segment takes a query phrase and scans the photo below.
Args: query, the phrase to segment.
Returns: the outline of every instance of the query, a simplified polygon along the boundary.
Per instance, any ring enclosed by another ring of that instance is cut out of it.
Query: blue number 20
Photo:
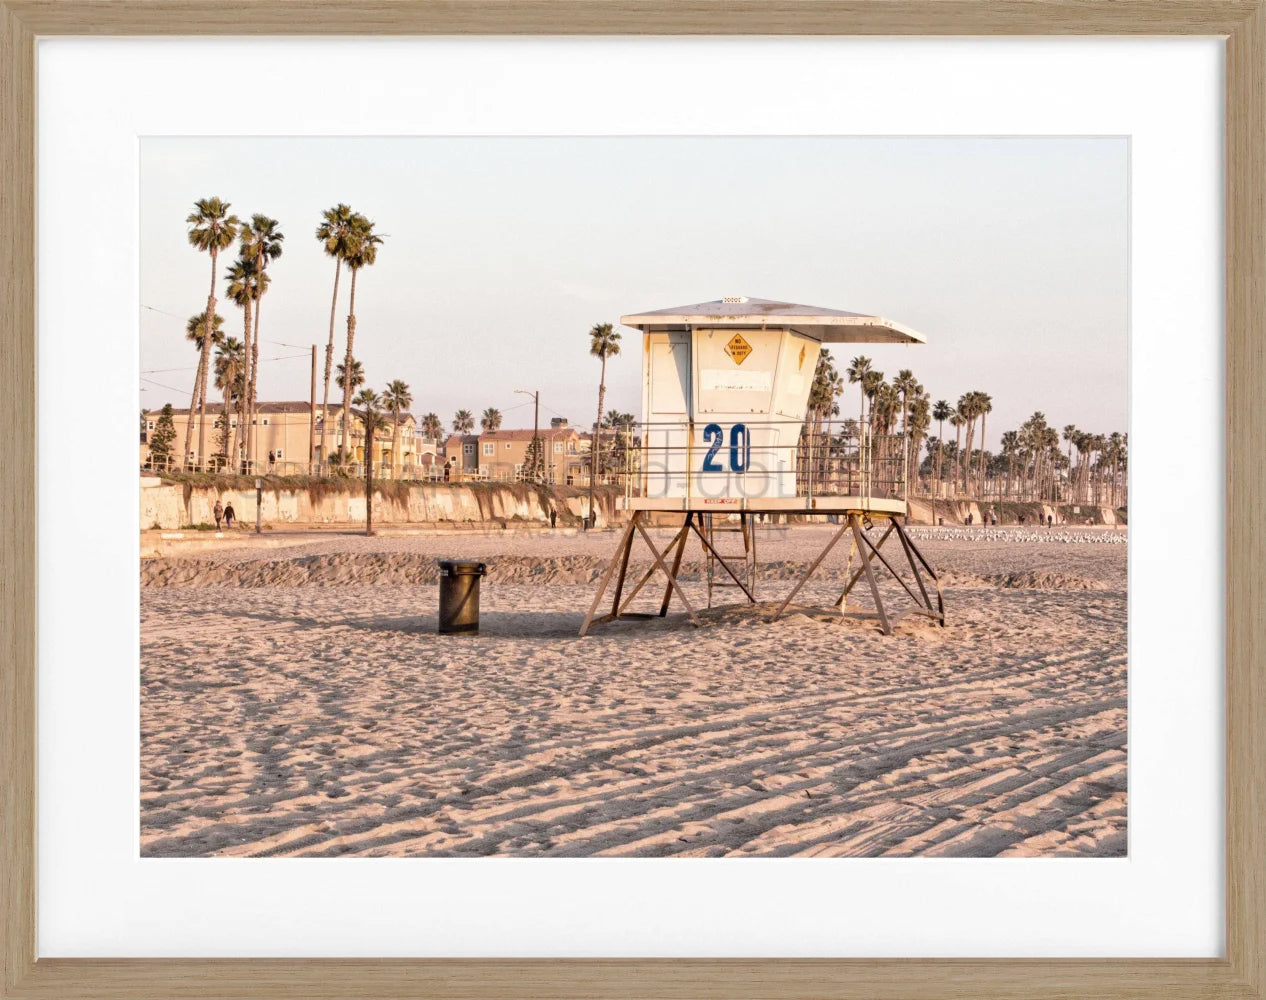
[[[750,436],[745,424],[739,423],[732,427],[730,435],[730,462],[731,470],[736,473],[742,473],[746,471],[750,463]]]
[[[711,423],[706,426],[703,432],[704,442],[711,445],[705,456],[702,467],[703,472],[719,472],[723,471],[722,467],[714,462],[714,457],[721,447],[724,439],[723,430],[719,424]]]
[[[750,465],[750,436],[745,424],[739,423],[731,427],[729,455],[731,472],[744,473]],[[720,465],[716,463],[715,457],[725,441],[723,429],[719,424],[711,423],[704,428],[703,434],[704,442],[710,445],[702,465],[702,472],[720,472],[724,471]]]

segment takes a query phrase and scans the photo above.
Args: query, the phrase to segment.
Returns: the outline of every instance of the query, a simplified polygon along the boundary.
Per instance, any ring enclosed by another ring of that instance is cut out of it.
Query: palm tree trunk
[[[247,391],[247,410],[249,438],[248,455],[251,473],[256,473],[258,468],[257,457],[258,437],[256,402],[259,346],[260,339],[263,290],[263,268],[258,272],[260,285],[256,304],[254,322],[254,335],[251,347],[249,380]]]
[[[392,459],[392,478],[399,479],[399,471],[401,467],[399,448],[399,411],[393,411]]]
[[[353,346],[356,323],[354,309],[356,283],[358,268],[352,268],[349,302],[349,314],[347,320],[347,330],[342,411],[345,448],[350,436],[350,412],[351,394],[353,390],[352,368],[353,356]],[[346,462],[346,454],[342,458]],[[367,450],[369,440],[367,435]]]
[[[935,477],[936,479],[936,491],[939,496],[940,490],[942,471],[943,447],[944,434],[943,433],[943,421],[938,421],[938,446]]]
[[[606,358],[605,353],[601,358],[600,390],[599,388],[597,423],[595,429],[591,462],[591,476],[596,486],[596,481],[601,472],[601,460],[600,441],[602,418],[605,395],[605,368]]]
[[[218,250],[213,246],[211,250],[211,281],[206,315],[204,321],[204,329],[202,345],[202,358],[200,365],[199,433],[198,460],[199,465],[206,466],[206,437],[205,410],[211,342],[214,322],[216,300],[215,294],[216,271]]]
[[[185,445],[180,465],[182,469],[187,467],[189,462],[189,455],[193,447],[194,414],[197,408],[201,390],[203,369],[205,362],[205,353],[204,349],[199,352],[199,362],[195,377],[186,430]]]
[[[246,390],[249,368],[249,355],[253,337],[251,295],[248,287],[244,307],[244,334],[242,358],[243,369],[240,374],[242,385],[236,399],[238,418],[232,441],[232,451],[229,456],[234,472],[240,471],[239,450],[245,453],[246,439]]]
[[[367,426],[367,440],[365,460],[366,519],[366,536],[373,535],[372,522],[373,468],[372,443],[372,430]]]
[[[329,394],[332,371],[332,362],[334,346],[334,335],[339,278],[342,264],[342,258],[336,255],[336,271],[330,316],[329,337],[325,357],[324,382],[324,391],[322,409],[322,422],[320,452],[322,461],[328,468],[328,451],[327,440],[329,421]]]
[[[987,476],[987,467],[985,457],[986,413],[982,411],[981,416],[981,439],[980,448],[981,454],[978,467],[978,492],[983,496],[984,487]]]

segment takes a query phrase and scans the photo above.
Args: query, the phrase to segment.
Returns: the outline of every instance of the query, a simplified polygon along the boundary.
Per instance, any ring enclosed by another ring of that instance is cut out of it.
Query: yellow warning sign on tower
[[[749,356],[752,351],[752,347],[741,335],[736,333],[726,345],[724,349],[726,354],[730,356],[735,363],[741,365],[745,359]]]

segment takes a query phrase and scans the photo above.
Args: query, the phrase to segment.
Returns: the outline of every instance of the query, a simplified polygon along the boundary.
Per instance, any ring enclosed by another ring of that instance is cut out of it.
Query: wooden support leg
[[[846,598],[856,584],[864,574],[864,569],[860,567],[851,576],[835,606],[843,608],[846,604]],[[863,561],[874,557],[859,549],[855,538],[850,545],[850,552],[849,565],[851,569],[852,554],[855,550]],[[891,523],[873,549],[877,550],[882,548],[888,536],[893,531]]]
[[[866,544],[871,547],[873,553],[887,571],[901,586],[910,598],[915,604],[919,604],[919,598],[878,549],[878,547],[874,545],[863,535],[862,537]]]
[[[891,635],[892,628],[881,598],[872,566],[870,558],[866,557],[863,550],[862,568],[867,578],[881,623],[882,630],[885,635]],[[863,544],[870,544],[862,532],[857,514],[850,514],[849,519],[859,550],[862,550]],[[877,549],[871,545],[872,550],[877,555]]]
[[[936,591],[936,604],[934,609],[929,600],[928,609],[935,610],[940,626],[945,627],[944,603],[938,575],[923,556],[913,541],[906,533],[903,527],[894,520],[893,524],[899,536],[907,550],[907,555],[912,554],[922,566],[933,583]]]
[[[849,528],[851,521],[844,524],[810,566],[771,618],[771,621],[777,620],[839,540]]]
[[[639,521],[635,519],[632,524],[641,534],[653,557],[656,567],[660,569],[668,579],[670,585],[675,591],[686,608],[692,622],[697,627],[700,623],[692,606],[677,580],[676,575],[670,572],[649,535]]]
[[[655,574],[656,569],[653,563],[642,575],[632,590],[617,607],[613,607],[613,615],[617,618],[623,616],[635,598]],[[669,543],[669,549],[680,542],[684,545],[687,528],[683,528]]]
[[[613,617],[618,618],[621,593],[622,593],[627,572],[628,564],[632,546],[630,538],[630,544],[626,546],[620,559],[619,570],[613,594],[612,607],[611,613]],[[634,512],[632,516],[635,520],[639,516],[639,512]]]
[[[694,522],[694,513],[688,511],[679,536],[673,561],[672,574],[673,579],[677,578],[691,527]],[[659,613],[660,617],[665,617],[668,613],[672,592],[672,587],[671,583],[666,586]],[[652,567],[648,574],[654,571]]]
[[[600,581],[598,589],[580,630],[579,635],[583,638],[587,633],[599,605],[618,564],[627,560],[628,551],[631,546],[638,512],[634,512],[631,516],[630,521],[622,534],[615,553],[611,562]]]

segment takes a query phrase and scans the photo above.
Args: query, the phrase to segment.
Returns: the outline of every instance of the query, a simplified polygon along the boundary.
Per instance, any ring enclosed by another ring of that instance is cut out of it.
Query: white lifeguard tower
[[[847,610],[847,596],[865,575],[882,629],[889,634],[897,618],[886,607],[875,575],[877,566],[896,579],[915,604],[908,610],[945,622],[938,578],[900,524],[907,513],[905,455],[875,454],[868,425],[856,427],[855,461],[841,461],[833,436],[806,432],[806,412],[823,343],[924,344],[921,334],[881,317],[739,296],[714,301],[623,316],[620,323],[643,331],[643,421],[638,431],[639,487],[621,502],[631,514],[579,634],[585,635],[592,624],[622,618],[653,617],[628,611],[633,600],[658,571],[668,578],[658,615],[666,615],[674,592],[696,625],[699,618],[677,579],[687,541],[692,532],[700,538],[706,559],[709,606],[714,586],[735,586],[754,604],[756,575],[755,519],[787,515],[825,515],[842,524],[772,616],[777,619],[845,533],[854,535],[848,561],[862,557],[835,606]],[[638,536],[649,546],[654,562],[628,594],[623,594],[630,553]],[[652,514],[660,521],[681,513],[681,526],[661,554],[644,526]],[[879,550],[895,534],[914,579],[908,582]],[[721,552],[720,532],[741,536],[743,552]],[[611,612],[594,617],[614,577]],[[886,521],[886,529],[876,543],[869,539],[868,528]]]

